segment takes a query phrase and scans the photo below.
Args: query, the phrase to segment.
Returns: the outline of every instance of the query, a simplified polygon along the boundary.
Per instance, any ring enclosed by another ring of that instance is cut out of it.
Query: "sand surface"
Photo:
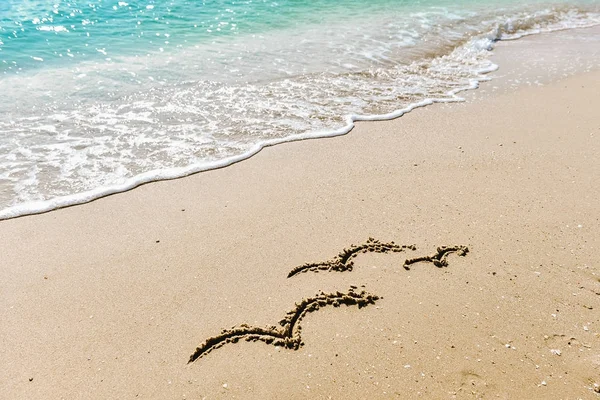
[[[44,214],[0,222],[0,399],[180,399],[225,398],[288,399],[403,398],[598,399],[593,386],[600,383],[600,56],[593,52],[599,29],[537,36],[498,45],[495,58],[501,67],[494,80],[467,94],[465,103],[425,107],[392,122],[360,123],[348,136],[278,145],[234,166],[173,181],[156,183],[87,204]],[[259,328],[277,324],[299,301],[324,293],[348,292],[352,285],[380,297],[365,306],[325,304],[300,320],[302,345],[297,351],[259,342],[228,343],[188,364],[189,358],[206,339],[242,322]],[[417,246],[415,251],[358,253],[351,271],[310,271],[286,278],[293,267],[334,259],[344,248],[365,243],[368,238]],[[432,254],[442,245],[465,245],[471,251],[465,255],[448,254],[446,268],[425,261],[403,269],[405,259]],[[572,53],[556,51],[561,41],[581,43]]]

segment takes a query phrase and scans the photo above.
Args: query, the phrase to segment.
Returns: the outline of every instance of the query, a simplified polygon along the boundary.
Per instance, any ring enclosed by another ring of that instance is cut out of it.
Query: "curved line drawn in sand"
[[[354,264],[353,259],[361,253],[373,252],[380,253],[401,252],[407,250],[416,251],[416,245],[398,245],[393,242],[383,243],[371,237],[365,243],[357,245],[351,245],[349,249],[344,249],[334,258],[327,261],[315,263],[306,263],[291,270],[287,277],[290,278],[298,274],[308,272],[329,271],[344,272],[353,270]],[[430,262],[439,268],[448,266],[447,255],[455,252],[460,256],[465,256],[469,251],[468,247],[459,245],[460,246],[444,246],[438,247],[437,252],[430,256],[424,256],[406,260],[402,266],[408,271],[411,265],[418,262]]]
[[[422,262],[429,262],[433,263],[436,267],[440,268],[448,266],[447,256],[452,253],[455,253],[460,256],[465,256],[469,251],[468,247],[459,245],[457,246],[444,246],[438,247],[436,253],[430,256],[419,257],[411,259],[407,259],[403,265],[406,270],[410,270],[409,266],[415,263]]]
[[[264,328],[250,326],[246,324],[223,330],[220,335],[208,338],[204,343],[200,345],[190,357],[188,364],[223,346],[228,343],[236,343],[242,339],[249,341],[259,341],[289,349],[297,350],[304,345],[301,339],[301,321],[307,314],[318,310],[323,307],[330,305],[337,307],[343,304],[350,306],[355,305],[361,308],[375,303],[380,297],[363,291],[359,293],[355,291],[357,287],[352,285],[348,292],[325,293],[321,292],[315,297],[305,299],[292,310],[287,313],[286,317],[279,322],[280,327],[272,326]]]
[[[300,273],[324,271],[334,271],[339,272],[352,271],[354,264],[353,259],[361,253],[374,252],[380,253],[401,252],[407,250],[416,250],[416,246],[412,245],[398,245],[393,242],[383,243],[371,237],[364,243],[357,245],[351,245],[349,249],[344,249],[334,258],[327,261],[315,263],[307,263],[297,267],[290,271],[287,277],[290,278]]]

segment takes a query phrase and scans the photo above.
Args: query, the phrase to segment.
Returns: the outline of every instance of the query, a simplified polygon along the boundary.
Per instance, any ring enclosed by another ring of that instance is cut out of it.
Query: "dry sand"
[[[416,398],[597,399],[593,384],[600,384],[600,161],[600,58],[592,52],[593,39],[582,45],[581,55],[540,60],[537,70],[524,68],[574,31],[499,44],[496,57],[501,67],[497,79],[466,95],[466,103],[425,107],[392,122],[360,123],[348,136],[280,145],[234,166],[177,180],[152,184],[88,204],[39,215],[0,222],[0,399],[69,399],[334,398]],[[188,364],[189,357],[204,340],[242,322],[259,328],[275,324],[300,301],[322,292],[347,291],[353,284],[383,298],[365,307],[329,305],[306,316],[301,322],[303,347],[295,351],[259,342],[227,344]],[[304,263],[330,260],[349,245],[364,243],[369,237],[418,247],[416,251],[358,254],[352,272],[307,272],[287,279],[288,271]],[[471,251],[465,256],[449,255],[444,269],[427,262],[413,264],[408,272],[402,266],[406,258],[432,254],[439,245],[467,245]],[[583,38],[600,37],[598,29],[578,33]],[[523,62],[514,61],[521,50]]]

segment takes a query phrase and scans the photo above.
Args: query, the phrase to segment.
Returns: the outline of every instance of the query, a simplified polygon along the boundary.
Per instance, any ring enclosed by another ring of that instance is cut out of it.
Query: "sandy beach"
[[[290,143],[265,149],[256,156],[232,166],[176,180],[150,184],[87,204],[0,222],[0,399],[280,399],[408,398],[600,399],[600,186],[600,28],[533,36],[497,45],[494,60],[501,68],[477,90],[464,93],[466,102],[423,107],[393,121],[360,124],[347,136]],[[280,333],[284,327],[270,328],[306,302],[324,292],[318,310],[301,315],[293,331],[301,346],[296,350],[239,337],[239,343],[227,343],[188,363],[198,346],[227,329],[244,324]],[[439,246],[467,246],[470,252],[452,252],[437,259],[404,265],[407,259],[435,255]],[[312,269],[334,268],[288,275],[296,266],[328,262]],[[415,250],[367,242],[370,237],[385,243],[415,246]],[[363,300],[372,295],[361,305],[344,300],[350,292]],[[337,257],[347,248],[356,258]]]

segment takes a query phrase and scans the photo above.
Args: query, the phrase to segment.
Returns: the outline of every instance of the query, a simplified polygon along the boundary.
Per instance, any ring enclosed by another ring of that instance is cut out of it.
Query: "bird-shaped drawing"
[[[191,363],[228,343],[236,343],[242,340],[249,341],[261,341],[268,344],[294,350],[298,349],[304,345],[301,338],[301,322],[307,314],[313,312],[330,305],[337,307],[343,304],[349,306],[355,305],[361,308],[373,304],[382,298],[362,290],[358,292],[356,286],[351,286],[347,292],[321,293],[312,298],[304,299],[279,322],[279,326],[255,327],[244,324],[223,330],[219,335],[208,338],[198,347],[190,357],[188,363]],[[354,259],[361,253],[373,252],[380,253],[400,252],[408,250],[415,251],[417,246],[411,245],[398,245],[393,242],[383,243],[370,237],[365,243],[358,245],[353,245],[341,252],[331,260],[317,263],[306,263],[291,270],[288,275],[288,279],[301,273],[325,271],[343,272],[352,270],[354,266]],[[470,250],[465,246],[442,246],[432,255],[406,259],[403,265],[404,269],[409,270],[411,265],[420,262],[429,262],[439,268],[448,266],[447,256],[453,252],[460,256],[465,256]]]

